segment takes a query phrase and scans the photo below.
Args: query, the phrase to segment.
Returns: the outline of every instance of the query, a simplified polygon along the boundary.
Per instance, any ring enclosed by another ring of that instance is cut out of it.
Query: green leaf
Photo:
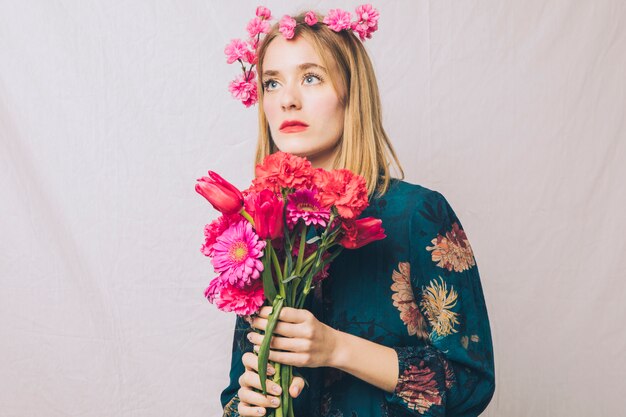
[[[274,300],[272,311],[269,316],[263,340],[259,350],[258,359],[258,370],[266,370],[267,366],[270,348],[269,348],[272,335],[278,321],[278,319],[284,303],[284,298],[278,294],[277,294]],[[263,395],[267,394],[266,384],[267,374],[261,371],[259,374]]]
[[[296,278],[300,278],[300,275],[296,274],[293,274],[287,278],[283,279],[282,281],[283,283],[287,283],[291,281]]]
[[[271,241],[267,240],[267,246],[270,246],[270,248],[266,250],[262,258],[262,261],[264,268],[262,275],[264,293],[266,297],[269,301],[273,303],[277,293],[274,283],[271,268],[271,260],[273,248],[271,248]]]
[[[316,235],[316,236],[313,237],[306,241],[307,244],[312,244],[316,242],[321,239],[321,237]]]

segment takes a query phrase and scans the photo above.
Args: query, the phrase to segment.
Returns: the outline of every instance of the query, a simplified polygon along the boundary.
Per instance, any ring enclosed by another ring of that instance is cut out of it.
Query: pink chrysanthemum
[[[295,33],[294,30],[297,24],[295,19],[288,15],[284,15],[279,22],[279,30],[283,35],[285,39],[292,39]]]
[[[288,197],[287,212],[286,216],[289,227],[292,229],[299,219],[303,219],[306,225],[310,225],[313,224],[325,227],[330,217],[330,211],[328,208],[324,208],[316,198],[316,193],[310,190],[304,189],[295,192]]]
[[[251,285],[240,288],[231,284],[222,276],[218,276],[212,280],[209,286],[205,291],[205,297],[219,309],[226,312],[234,312],[241,316],[253,314],[257,312],[263,304],[265,299],[262,281],[260,280],[252,281]]]
[[[246,28],[251,38],[255,37],[261,33],[266,34],[270,31],[270,25],[268,21],[263,19],[259,17],[255,17],[249,21]]]
[[[340,9],[331,9],[325,17],[324,16],[323,22],[331,29],[336,32],[338,32],[342,30],[351,28],[351,13],[347,11]]]
[[[258,99],[257,86],[255,79],[256,75],[254,71],[252,71],[245,80],[243,74],[240,75],[229,84],[229,90],[233,97],[241,101],[247,108],[257,103]]]
[[[243,59],[249,51],[249,45],[247,42],[240,39],[234,39],[225,47],[224,52],[227,57],[227,63],[230,64],[240,59]]]
[[[260,259],[263,255],[263,250],[266,244],[253,230],[251,224],[246,221],[242,221],[233,224],[218,237],[213,247],[213,251],[214,255],[212,261],[215,271],[221,274],[231,284],[241,288],[260,277],[260,272],[263,271],[263,265]]]
[[[312,26],[318,22],[315,12],[311,11],[307,12],[304,19],[306,24],[307,24],[310,26]]]

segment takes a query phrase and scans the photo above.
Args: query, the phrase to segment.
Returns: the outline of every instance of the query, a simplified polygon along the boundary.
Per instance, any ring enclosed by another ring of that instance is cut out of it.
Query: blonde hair
[[[343,133],[333,168],[345,168],[361,175],[365,178],[369,194],[383,195],[387,191],[391,178],[390,165],[394,164],[400,179],[404,179],[404,172],[382,124],[381,104],[373,66],[361,41],[350,31],[333,32],[327,25],[318,23],[310,26],[304,22],[305,13],[294,17],[297,23],[294,38],[300,36],[312,45],[322,60],[324,66],[330,70],[332,84],[345,108]],[[268,47],[275,36],[281,36],[276,22],[260,44],[258,51],[259,133],[256,155],[256,164],[260,163],[266,156],[278,150],[272,139],[268,123],[263,110],[263,97],[264,93],[262,85],[263,62]],[[318,21],[322,21],[322,16],[318,15]]]

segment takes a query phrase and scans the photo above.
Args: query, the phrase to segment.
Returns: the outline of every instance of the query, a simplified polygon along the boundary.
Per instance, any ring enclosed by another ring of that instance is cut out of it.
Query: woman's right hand
[[[265,415],[267,407],[276,408],[280,405],[280,395],[282,391],[280,386],[268,378],[266,384],[268,395],[264,395],[260,392],[256,392],[253,388],[261,390],[260,378],[258,372],[258,358],[253,352],[246,352],[242,357],[242,362],[246,370],[239,379],[240,388],[238,394],[240,401],[238,407],[238,412],[242,417],[246,417]],[[294,377],[290,389],[290,395],[294,398],[298,396],[304,386],[304,380],[299,377]],[[268,366],[267,375],[272,376],[275,371],[272,367]]]

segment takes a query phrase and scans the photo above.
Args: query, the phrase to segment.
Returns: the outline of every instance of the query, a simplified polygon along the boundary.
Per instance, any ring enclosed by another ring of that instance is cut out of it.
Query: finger
[[[288,337],[306,337],[308,333],[307,332],[308,327],[298,324],[290,323],[279,321],[276,326],[273,333]],[[266,328],[268,320],[263,318],[257,317],[252,322],[251,327],[255,329],[263,330],[263,332]]]
[[[279,350],[289,351],[294,352],[303,352],[307,351],[307,340],[299,338],[294,338],[282,337],[273,335],[270,342],[270,349]],[[249,333],[247,336],[251,343],[259,346],[263,343],[264,336],[257,333]]]
[[[314,317],[312,313],[305,309],[300,309],[289,307],[283,307],[279,316],[279,320],[284,322],[293,323],[301,323],[306,321]]]
[[[246,370],[252,370],[258,374],[258,356],[251,352],[246,352],[242,357],[242,362]],[[267,367],[267,375],[274,375],[275,370],[272,366],[268,364]]]
[[[283,307],[281,311],[278,320],[291,323],[299,323],[304,322],[310,319],[314,315],[306,309],[300,309],[289,307]],[[265,306],[258,312],[256,316],[264,319],[268,319],[272,311],[272,307]]]
[[[241,387],[247,387],[262,390],[259,376],[256,372],[252,371],[245,371],[240,377],[238,381]],[[267,392],[273,395],[280,395],[282,390],[280,386],[267,378],[266,383]]]
[[[273,362],[277,362],[282,364],[300,367],[310,367],[310,355],[305,353],[293,352],[285,352],[273,350],[269,350],[268,360]],[[259,346],[255,345],[254,346],[255,353],[260,350]]]
[[[303,378],[299,377],[294,377],[292,381],[291,385],[289,389],[289,393],[293,398],[297,398],[299,396],[303,389],[305,385]]]
[[[237,410],[240,416],[244,417],[248,417],[264,415],[266,413],[266,409],[262,407],[254,407],[246,403],[240,401],[238,405],[238,410]]]
[[[243,389],[238,392],[241,401],[242,401],[253,407],[276,408],[280,405],[280,399],[274,396],[261,394],[250,389]]]

